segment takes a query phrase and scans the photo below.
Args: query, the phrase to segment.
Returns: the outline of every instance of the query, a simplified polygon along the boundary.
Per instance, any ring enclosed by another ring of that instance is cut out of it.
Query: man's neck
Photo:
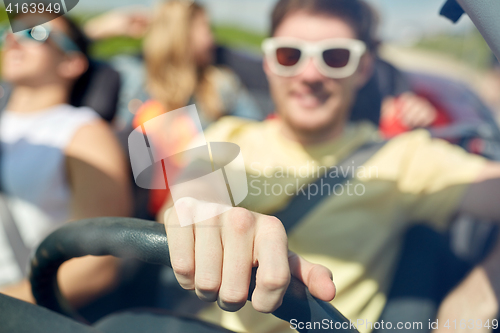
[[[34,112],[52,107],[60,104],[69,103],[69,92],[68,88],[62,85],[55,85],[45,85],[41,87],[19,86],[15,86],[13,90],[6,108],[7,110],[15,112]]]
[[[307,133],[303,132],[299,132],[290,127],[283,121],[281,121],[281,131],[284,136],[289,140],[294,141],[304,146],[318,145],[319,144],[330,142],[342,136],[345,126],[345,122],[340,122],[327,131],[309,132]]]

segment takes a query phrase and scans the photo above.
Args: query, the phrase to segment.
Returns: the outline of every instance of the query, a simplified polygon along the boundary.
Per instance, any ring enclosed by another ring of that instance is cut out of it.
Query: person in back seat
[[[66,17],[62,16],[34,28],[6,35],[2,56],[2,78],[14,87],[7,105],[1,112],[0,123],[1,158],[0,169],[1,190],[0,253],[0,292],[27,301],[34,302],[30,286],[26,278],[29,254],[46,235],[64,223],[79,219],[103,216],[128,216],[131,211],[131,201],[128,169],[124,155],[108,125],[92,109],[84,107],[77,108],[68,104],[74,86],[88,67],[87,40],[78,27]],[[119,265],[118,259],[87,257],[70,262],[62,267],[60,274],[60,283],[62,291],[74,306],[84,305],[114,286]],[[16,19],[29,25],[38,16],[27,14]]]
[[[339,163],[344,160],[351,167],[351,155],[366,145],[381,144],[380,134],[372,124],[347,122],[358,91],[368,79],[373,65],[374,42],[371,30],[371,11],[362,0],[280,0],[273,11],[271,37],[264,42],[265,58],[264,67],[279,118],[259,123],[232,117],[222,118],[206,130],[205,139],[211,142],[231,142],[240,146],[248,181],[248,194],[239,207],[233,208],[221,215],[193,224],[185,223],[224,209],[211,202],[185,198],[173,209],[172,202],[167,202],[157,219],[165,224],[172,267],[179,283],[184,289],[194,290],[201,300],[216,302],[223,312],[213,306],[201,316],[237,332],[289,332],[294,325],[265,314],[278,308],[292,275],[304,282],[313,296],[329,302],[337,295],[332,303],[364,333],[381,326],[379,320],[391,323],[393,331],[406,331],[397,323],[411,318],[422,323],[421,331],[430,331],[429,320],[440,319],[438,332],[445,331],[462,321],[493,325],[492,319],[498,315],[500,294],[500,246],[496,246],[485,260],[459,277],[454,285],[444,293],[434,285],[449,274],[454,263],[437,251],[430,257],[405,264],[419,274],[427,274],[428,281],[411,274],[406,277],[417,290],[415,297],[406,299],[386,317],[382,317],[406,231],[417,222],[423,222],[437,230],[445,229],[456,211],[500,222],[500,164],[467,153],[459,147],[431,138],[426,130],[418,130],[402,134],[384,144],[360,168],[345,167],[339,170]],[[323,194],[322,202],[305,214],[287,235],[285,231],[286,220],[281,221],[274,216],[284,209],[293,209],[293,198],[299,195],[309,199]],[[321,177],[336,178],[340,173],[353,174],[352,179],[332,188],[314,181]],[[196,187],[196,198],[223,196],[211,188]],[[251,296],[252,303],[246,303],[253,266],[257,268],[256,288]],[[422,243],[420,253],[428,252],[432,244]],[[437,261],[428,271],[428,258]]]
[[[230,69],[214,66],[215,47],[208,17],[203,7],[195,2],[179,0],[170,0],[159,3],[144,41],[144,56],[147,74],[147,89],[152,98],[138,110],[133,123],[134,127],[138,127],[150,120],[167,112],[195,103],[204,129],[214,121],[225,115],[230,115],[257,120],[264,120],[264,115],[238,78]],[[179,119],[173,124],[164,124],[152,138],[159,137],[157,141],[162,142],[165,134],[174,145],[187,144],[197,133],[188,119]],[[149,208],[154,217],[170,193],[166,190],[151,190]],[[153,182],[164,182],[163,170],[156,170]],[[156,149],[167,150],[173,148],[160,145],[152,143]],[[175,165],[165,165],[166,168],[175,169]]]

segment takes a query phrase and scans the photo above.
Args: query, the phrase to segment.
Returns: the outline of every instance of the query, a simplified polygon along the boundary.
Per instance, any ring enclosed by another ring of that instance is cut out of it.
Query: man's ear
[[[360,60],[360,63],[358,68],[358,72],[356,85],[358,89],[362,88],[368,81],[371,77],[373,75],[374,67],[374,61],[375,63],[374,56],[370,53],[365,53]]]
[[[270,73],[271,73],[270,70],[268,62],[265,56],[263,59],[263,69],[267,77],[269,77]]]
[[[85,73],[89,67],[89,63],[87,58],[83,54],[79,53],[73,53],[66,56],[64,60],[59,64],[58,69],[58,74],[63,78],[71,80],[75,80]]]

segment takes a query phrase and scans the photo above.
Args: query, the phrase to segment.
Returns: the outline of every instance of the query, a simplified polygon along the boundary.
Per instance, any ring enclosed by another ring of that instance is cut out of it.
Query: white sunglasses
[[[297,75],[304,70],[308,60],[312,57],[317,68],[322,74],[328,77],[336,79],[345,78],[353,75],[359,65],[360,59],[367,49],[366,44],[360,40],[339,38],[323,40],[318,42],[308,42],[300,39],[280,37],[264,39],[262,47],[271,70],[276,74],[280,76],[289,77]]]

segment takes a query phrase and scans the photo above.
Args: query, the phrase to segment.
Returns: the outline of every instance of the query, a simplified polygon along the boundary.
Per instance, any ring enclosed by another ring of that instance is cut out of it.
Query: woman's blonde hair
[[[215,83],[216,70],[214,66],[208,66],[204,68],[197,68],[190,49],[190,40],[192,21],[196,16],[205,12],[203,8],[194,2],[183,0],[170,0],[162,3],[157,7],[148,33],[145,38],[143,47],[147,72],[147,87],[152,97],[161,103],[168,112],[186,105],[191,97],[195,96],[197,101],[208,118],[215,119],[222,115],[222,104]]]

